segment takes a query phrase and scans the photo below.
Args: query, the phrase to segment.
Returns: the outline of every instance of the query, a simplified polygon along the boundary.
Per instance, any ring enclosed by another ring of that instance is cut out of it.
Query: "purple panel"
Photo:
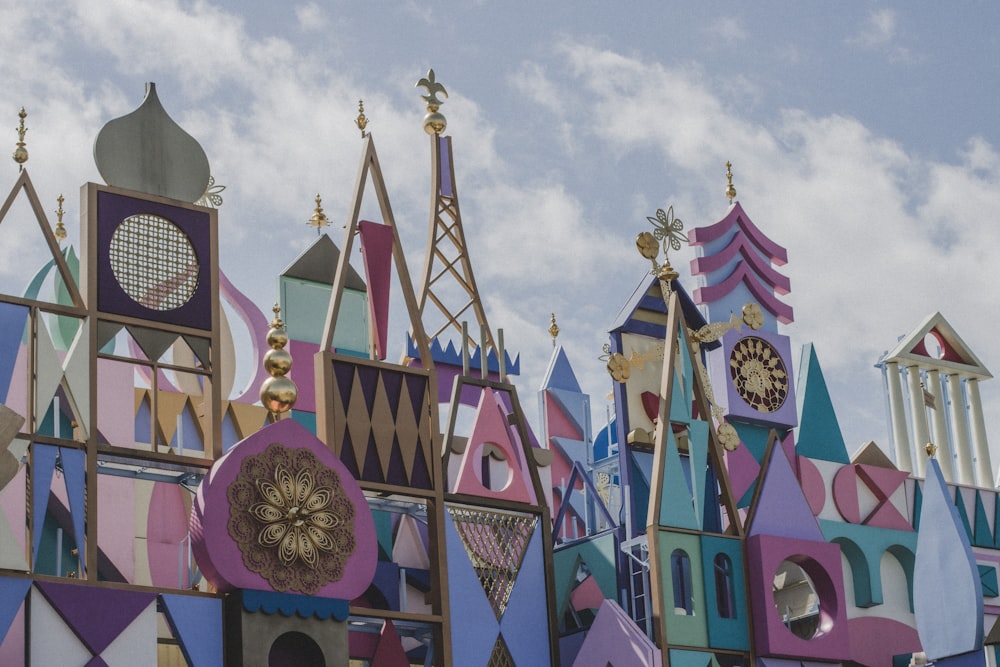
[[[398,441],[398,437],[394,437],[389,459],[386,481],[388,483],[403,486],[410,484],[407,479],[401,450]]]
[[[222,605],[220,599],[182,595],[173,595],[165,594],[160,596],[166,616],[183,654],[189,665],[212,667],[223,665],[222,641]]]
[[[0,644],[2,644],[5,637],[24,600],[31,583],[31,579],[0,578]]]
[[[742,282],[764,308],[777,318],[781,323],[788,324],[794,320],[792,308],[779,300],[774,296],[769,285],[764,282],[743,263],[737,265],[731,274],[723,281],[715,284],[695,289],[693,296],[696,303],[700,305],[711,303],[720,300],[730,293]]]
[[[372,412],[374,403],[378,377],[380,373],[380,369],[373,367],[359,364],[355,367],[369,415]]]
[[[406,389],[411,401],[413,413],[418,419],[423,412],[423,405],[428,387],[428,379],[426,376],[407,373],[405,376],[405,381]]]
[[[155,600],[155,594],[142,592],[36,581],[35,585],[81,641],[95,654],[103,652],[120,633],[147,607]]]
[[[421,448],[417,447],[414,454],[414,458],[410,481],[410,486],[417,488],[432,489],[432,482],[430,473]]]
[[[377,564],[376,573],[372,584],[385,598],[388,605],[388,609],[394,611],[400,611],[399,586],[399,566],[394,563],[381,561]]]
[[[439,136],[438,140],[439,144],[439,188],[441,196],[450,197],[454,196],[451,171],[452,154],[451,145],[451,137]]]
[[[746,334],[735,331],[729,331],[723,336],[722,361],[719,374],[712,377],[714,382],[724,384],[729,416],[767,425],[788,428],[794,427],[798,422],[795,383],[793,377],[791,347],[788,337],[774,332],[759,330]],[[744,401],[737,391],[732,381],[730,373],[730,356],[734,348],[744,337],[752,337],[767,341],[779,355],[784,365],[788,383],[786,396],[781,406],[771,412],[761,412]],[[717,395],[720,390],[716,388]]]
[[[692,275],[700,275],[721,269],[738,254],[753,270],[760,277],[779,294],[788,294],[790,290],[790,282],[787,277],[779,273],[752,248],[746,236],[737,234],[732,239],[726,248],[712,255],[697,258],[691,262]]]
[[[381,374],[381,379],[388,399],[388,403],[394,415],[396,414],[401,394],[402,382],[402,373],[387,370],[383,370]]]
[[[345,412],[348,410],[352,389],[355,372],[359,365],[334,360],[333,365],[334,374],[341,398],[342,407]]]
[[[374,435],[370,433],[366,450],[366,457],[361,479],[380,483],[385,482],[381,466],[381,459],[375,442]]]
[[[110,667],[102,657],[98,655],[99,656],[95,656],[88,661],[84,667]]]
[[[387,341],[393,245],[393,228],[387,225],[364,220],[359,222],[359,232],[368,288],[369,302],[369,311],[372,325],[375,331],[375,345],[378,358],[384,360],[387,354]]]
[[[235,287],[220,268],[219,274],[220,288],[220,295],[227,300],[241,317],[249,329],[254,359],[262,358],[264,353],[262,341],[266,341],[269,323],[267,318],[254,303]],[[246,385],[247,390],[233,400],[253,403],[258,399],[257,390],[268,375],[262,364],[258,364],[256,374],[251,382]],[[298,403],[302,407],[304,391],[313,392],[313,388],[299,383]],[[302,365],[312,368],[311,359],[313,354],[318,348],[313,344],[309,358],[310,362]]]
[[[474,632],[451,632],[453,665],[486,665],[499,632],[499,624],[474,569],[449,512],[445,509],[444,516],[448,569],[447,583],[450,593],[452,619],[461,619],[461,627],[475,629]]]
[[[0,326],[6,334],[0,338],[0,403],[6,404],[8,392],[22,337],[28,312],[27,307],[6,303],[0,303]]]
[[[546,665],[551,663],[550,654],[547,594],[542,546],[542,530],[536,529],[530,541],[508,601],[506,611],[501,619],[500,628],[515,665]]]
[[[101,311],[132,316],[148,320],[208,330],[212,325],[211,296],[211,272],[216,268],[211,266],[210,227],[210,216],[207,212],[191,210],[151,201],[107,192],[97,192],[98,238],[98,307]],[[165,312],[142,306],[127,295],[116,280],[111,267],[109,248],[111,239],[119,224],[127,218],[138,214],[153,214],[169,220],[186,234],[198,259],[198,287],[190,299],[180,307]]]
[[[354,450],[349,431],[345,429],[345,439],[342,445],[340,459],[353,478],[356,480],[361,478],[360,469],[357,461],[355,457]]]
[[[85,462],[86,456],[85,451],[64,447],[59,450],[70,509],[75,542],[80,547],[84,546],[85,534],[85,513],[86,509],[85,492]]]
[[[52,446],[36,444],[32,444],[32,478],[31,482],[32,496],[32,532],[33,538],[32,561],[32,570],[37,562],[43,524],[46,514],[56,460],[59,448]]]
[[[748,535],[752,536],[760,534],[824,542],[825,539],[820,529],[782,447],[776,442],[770,452],[770,458],[765,469],[763,483],[749,530]]]
[[[782,247],[771,240],[756,227],[745,213],[740,203],[736,202],[725,217],[719,222],[709,226],[692,229],[688,234],[690,245],[697,246],[719,239],[735,226],[742,230],[747,237],[774,263],[780,266],[787,263],[787,251]]]

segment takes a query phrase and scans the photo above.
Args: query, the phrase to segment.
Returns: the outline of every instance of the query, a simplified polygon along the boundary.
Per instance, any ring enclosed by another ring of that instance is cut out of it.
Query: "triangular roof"
[[[787,456],[776,435],[773,430],[755,498],[747,521],[749,528],[747,535],[752,536],[761,534],[823,542],[825,540]]]
[[[798,454],[811,458],[847,464],[850,460],[839,424],[817,355],[812,344],[808,344],[803,347],[799,371],[797,398],[798,404],[799,422],[796,446]]]
[[[329,285],[333,284],[340,255],[340,250],[325,232],[314,243],[301,254],[282,272],[281,276]],[[362,291],[366,290],[365,282],[355,269],[348,264],[345,287],[351,289]]]
[[[883,357],[883,362],[907,362],[953,370],[981,378],[992,378],[992,375],[946,319],[938,311],[927,317],[921,324],[901,339],[895,347]],[[925,340],[928,334],[932,334],[941,346],[941,357],[932,356],[931,352],[926,349]]]
[[[555,346],[542,382],[541,389],[560,389],[578,393],[583,393],[564,349],[560,344]]]
[[[647,328],[663,328],[666,323],[666,315],[667,311],[660,282],[656,277],[646,273],[639,282],[632,294],[619,311],[609,331],[629,330],[637,311],[644,310],[649,314],[637,320]],[[680,304],[687,326],[693,330],[697,330],[706,325],[707,322],[682,285],[677,279],[670,282],[672,293],[678,294]],[[712,349],[719,346],[717,342],[712,344],[706,344],[705,348]],[[663,331],[649,334],[658,337],[663,337]]]
[[[874,441],[870,441],[857,451],[851,459],[851,463],[856,464],[864,464],[880,468],[889,468],[895,470],[899,470],[895,464],[882,450]]]

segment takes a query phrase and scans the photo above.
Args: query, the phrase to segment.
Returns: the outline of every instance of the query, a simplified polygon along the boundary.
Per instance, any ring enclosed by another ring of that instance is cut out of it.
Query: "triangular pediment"
[[[927,317],[922,323],[899,341],[893,350],[885,355],[884,362],[901,362],[907,365],[916,364],[922,366],[965,373],[982,378],[989,378],[993,376],[948,321],[938,311]]]

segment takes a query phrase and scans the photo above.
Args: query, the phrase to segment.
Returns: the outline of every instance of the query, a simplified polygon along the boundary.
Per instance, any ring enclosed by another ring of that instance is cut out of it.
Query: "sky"
[[[48,212],[62,192],[70,243],[78,242],[79,186],[101,180],[92,158],[93,140],[104,123],[136,109],[150,80],[169,114],[204,146],[224,200],[219,212],[222,271],[266,313],[276,297],[276,276],[316,238],[306,222],[320,192],[333,240],[340,246],[362,147],[353,119],[363,98],[411,275],[419,278],[426,243],[430,177],[429,142],[421,127],[424,105],[414,83],[432,67],[449,94],[441,110],[453,139],[457,186],[469,251],[491,326],[504,329],[507,348],[521,357],[518,392],[530,418],[551,351],[550,312],[600,428],[611,385],[600,356],[614,317],[649,267],[633,244],[657,208],[672,207],[687,229],[715,223],[727,213],[725,162],[732,161],[737,198],[758,228],[787,249],[794,323],[782,329],[797,347],[814,343],[850,451],[871,439],[888,449],[885,398],[876,360],[929,314],[939,310],[990,370],[1000,370],[997,330],[1000,229],[991,219],[1000,208],[1000,5],[992,2],[723,3],[719,2],[311,2],[124,0],[0,2],[0,121],[13,151],[18,108],[27,109],[28,172]],[[14,283],[32,259],[20,244],[0,243],[0,282]],[[1000,452],[1000,388],[989,381],[981,387],[994,452]],[[670,259],[693,291],[688,265],[696,250],[685,246]],[[0,175],[0,189],[11,188],[19,172],[12,160]],[[373,198],[368,197],[361,216],[377,216]]]

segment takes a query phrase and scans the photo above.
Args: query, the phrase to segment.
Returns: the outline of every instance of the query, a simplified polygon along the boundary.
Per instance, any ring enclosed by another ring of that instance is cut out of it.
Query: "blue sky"
[[[1000,245],[1000,230],[990,220],[1000,206],[1000,132],[997,128],[1000,74],[1000,7],[994,3],[756,2],[529,3],[48,1],[0,3],[0,114],[7,113],[11,149],[20,105],[28,109],[29,172],[45,203],[64,193],[71,241],[76,241],[79,185],[100,179],[92,160],[92,143],[102,124],[139,106],[145,81],[155,81],[166,110],[205,146],[216,180],[227,187],[220,213],[223,271],[265,310],[274,299],[276,275],[315,238],[305,224],[318,191],[332,220],[345,219],[361,143],[353,122],[358,98],[364,100],[413,276],[419,276],[426,234],[429,183],[427,138],[419,125],[425,109],[413,84],[432,66],[450,94],[443,108],[453,137],[460,200],[473,261],[492,326],[504,328],[508,347],[523,355],[519,393],[529,412],[550,352],[549,312],[557,313],[564,343],[598,416],[610,386],[599,355],[612,319],[648,266],[634,250],[633,239],[656,209],[671,205],[688,228],[711,224],[726,214],[725,161],[732,160],[737,197],[756,224],[789,251],[793,345],[815,342],[850,449],[870,439],[888,444],[877,357],[932,312],[940,310],[990,369],[1000,369],[995,333],[1000,308],[999,271],[991,251]],[[995,450],[1000,446],[1000,391],[989,383],[982,388]],[[16,275],[25,255],[0,246],[0,281]],[[683,247],[673,262],[684,273],[695,250]],[[11,161],[7,178],[12,185],[18,171]],[[329,229],[340,245],[339,223]]]

